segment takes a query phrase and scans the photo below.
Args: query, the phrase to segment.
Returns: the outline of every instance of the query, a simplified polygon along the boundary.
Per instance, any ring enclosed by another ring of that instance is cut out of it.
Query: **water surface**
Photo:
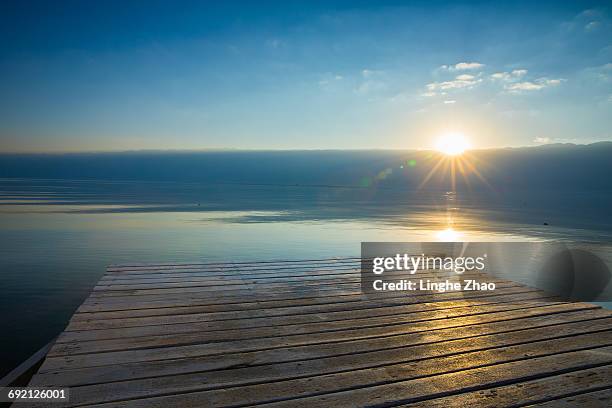
[[[294,185],[232,184],[127,181],[0,179],[0,255],[1,311],[5,329],[0,348],[3,375],[62,331],[69,318],[110,264],[137,262],[196,262],[358,256],[361,241],[465,240],[480,241],[572,240],[612,243],[611,194],[603,192],[577,193],[542,191],[504,193],[487,191],[455,193],[442,190]]]

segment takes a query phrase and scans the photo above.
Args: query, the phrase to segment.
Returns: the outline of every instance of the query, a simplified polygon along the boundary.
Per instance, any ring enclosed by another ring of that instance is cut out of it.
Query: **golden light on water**
[[[462,178],[469,190],[471,190],[470,181],[470,175],[474,175],[481,181],[488,186],[489,185],[480,172],[477,167],[478,159],[467,151],[472,147],[469,140],[464,133],[456,131],[451,131],[440,135],[435,141],[435,150],[441,154],[432,156],[432,160],[437,160],[423,180],[420,187],[422,187],[437,174],[435,179],[439,181],[450,180],[450,190],[445,195],[447,200],[446,221],[446,227],[434,233],[435,239],[442,242],[456,242],[465,239],[465,234],[457,230],[454,226],[454,216],[457,209],[455,204],[458,178]]]
[[[455,156],[460,155],[470,148],[470,144],[464,134],[459,132],[450,132],[444,134],[439,137],[435,144],[436,150],[449,156]]]

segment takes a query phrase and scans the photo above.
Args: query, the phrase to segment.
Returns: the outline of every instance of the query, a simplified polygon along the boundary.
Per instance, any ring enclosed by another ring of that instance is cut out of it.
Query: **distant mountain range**
[[[453,159],[438,152],[423,150],[390,150],[352,151],[330,150],[294,151],[155,151],[108,153],[32,154],[0,154],[0,177],[8,178],[120,180],[246,184],[342,186],[347,187],[412,189],[417,187],[449,190],[452,186],[453,162],[456,189],[485,189],[504,190],[508,189],[605,190],[612,190],[612,142],[600,142],[587,145],[555,144],[532,147],[473,150]]]

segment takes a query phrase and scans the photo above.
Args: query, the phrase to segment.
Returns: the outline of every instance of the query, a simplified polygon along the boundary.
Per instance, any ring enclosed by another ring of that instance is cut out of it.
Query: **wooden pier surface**
[[[590,304],[561,302],[538,290],[500,279],[491,279],[498,285],[494,292],[397,293],[374,297],[361,294],[358,258],[293,261],[279,261],[248,263],[160,265],[124,265],[109,268],[87,299],[75,313],[29,386],[70,387],[70,406],[131,407],[197,407],[220,406],[315,407],[400,406],[423,407],[612,406],[612,312]]]

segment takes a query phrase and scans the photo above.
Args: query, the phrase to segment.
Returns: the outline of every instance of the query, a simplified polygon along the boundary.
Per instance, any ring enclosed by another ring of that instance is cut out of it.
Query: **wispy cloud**
[[[508,72],[497,72],[495,73],[490,75],[490,78],[494,80],[511,81],[515,81],[522,77],[526,75],[528,71],[525,69],[519,69]]]
[[[512,83],[506,84],[504,88],[511,93],[515,93],[535,91],[541,90],[548,87],[552,87],[560,85],[565,79],[558,79],[540,78],[533,81],[528,81]]]
[[[485,65],[481,63],[475,62],[459,62],[459,63],[452,65],[443,65],[439,68],[446,70],[453,71],[472,70],[475,70],[482,69]]]
[[[437,93],[444,94],[444,92],[449,90],[458,89],[470,88],[476,85],[482,81],[482,79],[470,74],[462,74],[455,77],[455,79],[449,81],[433,82],[426,85],[427,91],[421,95],[426,96],[435,96]]]
[[[545,77],[532,80],[525,80],[525,76],[529,73],[526,69],[516,69],[511,71],[507,71],[495,72],[488,77],[492,80],[503,83],[503,89],[511,93],[517,93],[533,91],[538,91],[548,87],[559,86],[566,79],[552,79]]]
[[[466,74],[461,74],[456,77],[456,80],[461,81],[470,81],[475,80],[475,76],[474,75]]]
[[[508,71],[500,71],[487,74],[479,69],[484,67],[484,64],[473,62],[464,62],[453,65],[443,65],[441,68],[447,71],[457,71],[473,69],[478,69],[479,71],[475,73],[456,73],[454,79],[443,81],[439,81],[428,83],[425,91],[420,96],[429,97],[444,95],[454,90],[471,89],[477,86],[485,79],[498,83],[504,91],[516,94],[526,92],[538,91],[543,89],[560,85],[566,79],[554,79],[546,77],[542,77],[535,79],[527,79],[528,69],[521,68]]]

